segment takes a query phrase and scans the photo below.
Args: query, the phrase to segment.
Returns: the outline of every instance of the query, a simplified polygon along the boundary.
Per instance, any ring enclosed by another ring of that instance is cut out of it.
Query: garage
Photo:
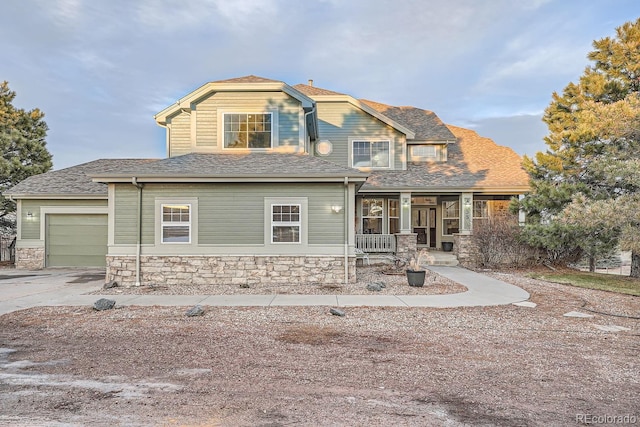
[[[46,267],[102,267],[106,266],[107,240],[107,215],[99,214],[46,214],[46,236],[45,240],[46,262]]]

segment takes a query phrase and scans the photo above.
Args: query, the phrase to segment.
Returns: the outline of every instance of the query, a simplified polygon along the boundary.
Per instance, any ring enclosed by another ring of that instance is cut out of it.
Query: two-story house
[[[125,283],[225,283],[250,284],[292,281],[303,283],[339,283],[356,280],[356,247],[366,252],[394,252],[406,257],[420,247],[439,249],[455,240],[457,246],[464,245],[476,222],[506,210],[510,198],[528,191],[528,178],[516,153],[466,129],[445,125],[434,113],[414,107],[394,107],[314,87],[312,83],[290,86],[283,82],[252,76],[207,83],[157,114],[156,123],[166,129],[166,159],[105,159],[32,177],[15,186],[9,194],[18,202],[18,236],[16,262],[18,268],[82,265],[107,267],[107,279]]]

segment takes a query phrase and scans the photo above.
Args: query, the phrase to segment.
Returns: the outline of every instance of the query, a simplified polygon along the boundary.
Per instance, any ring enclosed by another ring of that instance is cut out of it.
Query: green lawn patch
[[[632,295],[636,296],[640,296],[640,279],[632,278],[625,276],[576,271],[557,271],[559,272],[530,273],[528,277],[552,282],[571,285],[584,288],[602,290]]]

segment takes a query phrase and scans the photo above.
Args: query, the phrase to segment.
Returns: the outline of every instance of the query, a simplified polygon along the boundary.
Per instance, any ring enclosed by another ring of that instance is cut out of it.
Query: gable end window
[[[301,217],[301,204],[271,204],[271,243],[301,243],[301,228],[302,224]]]
[[[357,168],[360,167],[383,168],[390,168],[390,140],[381,141],[353,140],[352,143],[352,166]]]
[[[224,148],[231,149],[267,149],[273,147],[273,120],[272,113],[224,113],[223,117],[224,135]]]
[[[191,243],[191,204],[186,204],[182,205],[176,204],[162,204],[161,208],[162,212],[161,226],[162,234],[161,239],[162,243]]]

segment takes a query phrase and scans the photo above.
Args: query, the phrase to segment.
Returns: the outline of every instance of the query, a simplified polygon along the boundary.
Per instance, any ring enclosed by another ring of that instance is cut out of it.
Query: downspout
[[[139,184],[137,181],[137,177],[133,176],[132,179],[132,183],[138,190],[138,204],[137,227],[136,257],[136,279],[135,286],[140,286],[141,284],[140,280],[141,260],[141,244],[142,230],[141,226],[142,220],[142,194],[143,184]]]
[[[348,186],[349,184],[348,177],[344,177],[344,187],[345,191],[344,202],[344,216],[345,220],[344,227],[344,263],[345,285],[348,285],[349,281],[349,266],[348,262],[349,250],[348,246],[349,224],[350,223],[349,216],[349,205]]]

